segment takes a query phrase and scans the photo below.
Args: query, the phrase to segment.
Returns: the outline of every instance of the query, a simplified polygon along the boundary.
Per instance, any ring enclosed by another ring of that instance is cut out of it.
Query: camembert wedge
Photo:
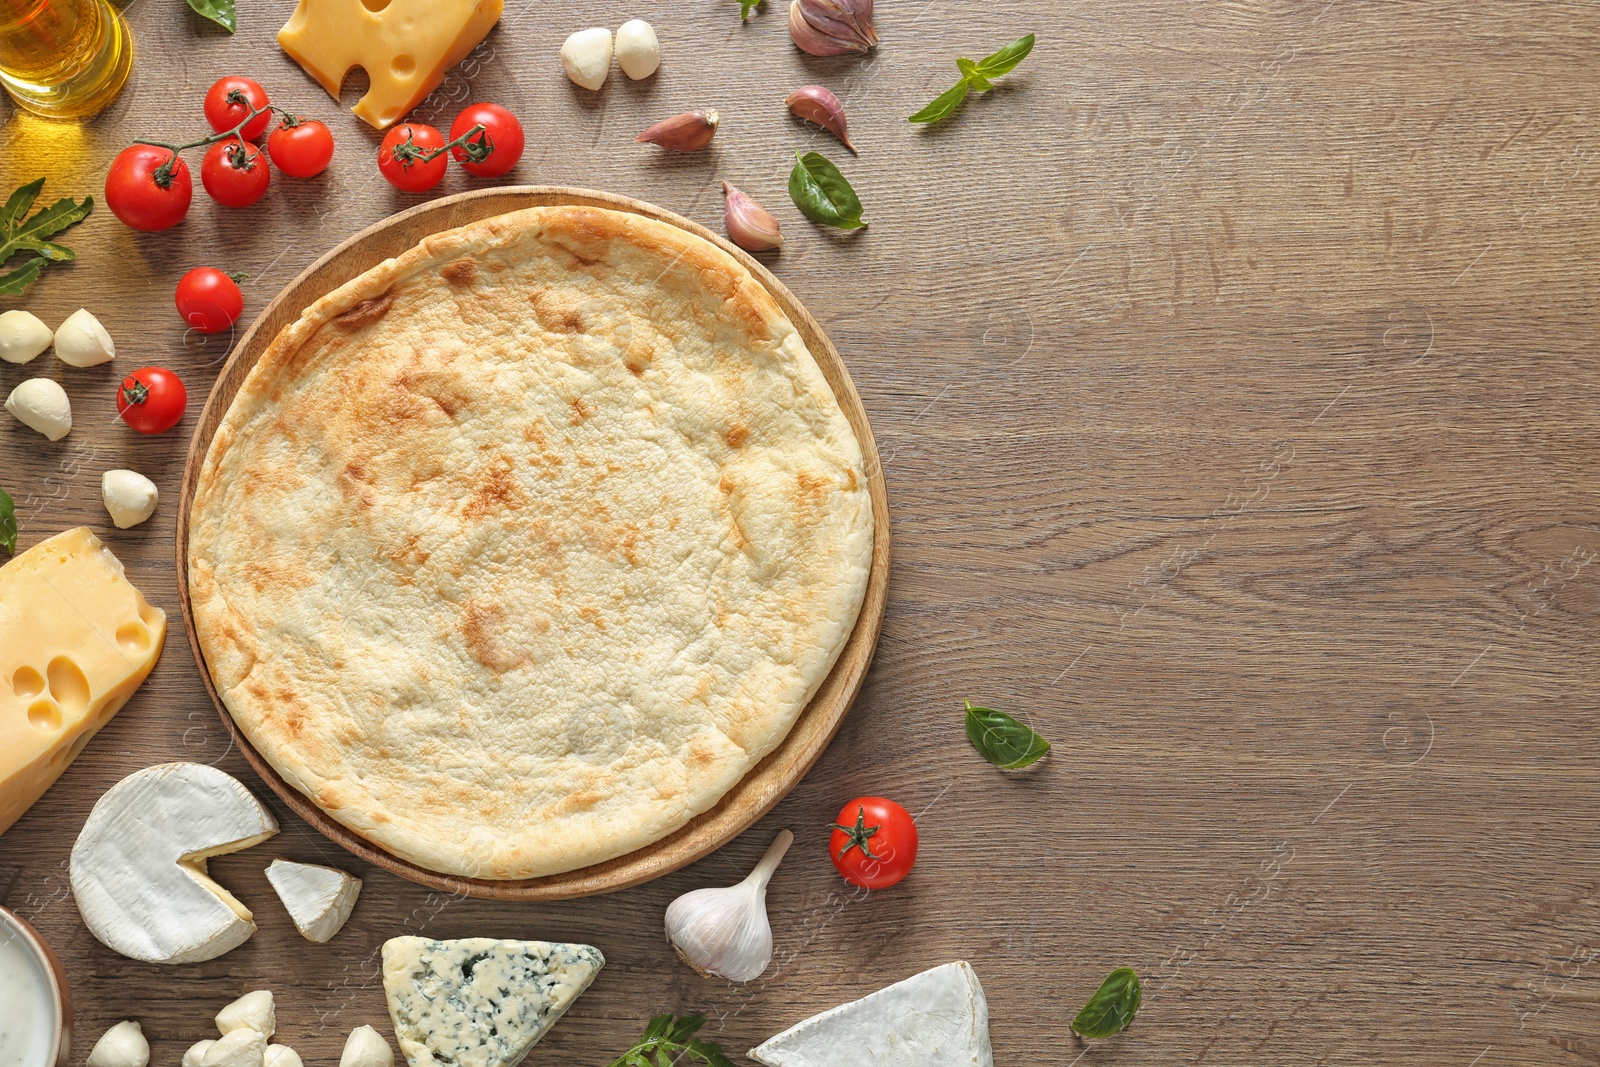
[[[133,773],[106,792],[94,806],[71,852],[70,884],[85,925],[104,945],[133,959],[166,964],[197,962],[214,958],[240,945],[257,930],[250,911],[206,874],[206,859],[253,846],[279,831],[275,818],[240,782],[214,767],[191,763],[167,763]]]
[[[37,545],[0,567],[0,833],[4,832],[51,786],[89,741],[125,703],[150,672],[163,649],[167,617],[126,580],[122,564],[87,527],[68,530]]]
[[[987,1003],[976,974],[968,963],[961,961],[933,968],[853,1002],[817,1015],[774,1037],[749,1053],[750,1058],[769,1067],[993,1067]]]
[[[350,916],[361,890],[361,881],[345,872],[332,868],[277,859],[267,868],[266,875],[302,936],[315,943],[325,943],[338,933]]]
[[[592,983],[605,962],[602,952],[589,945],[480,938],[440,941],[408,936],[391,939],[383,947],[383,981],[395,1032],[410,1067],[514,1067]]]

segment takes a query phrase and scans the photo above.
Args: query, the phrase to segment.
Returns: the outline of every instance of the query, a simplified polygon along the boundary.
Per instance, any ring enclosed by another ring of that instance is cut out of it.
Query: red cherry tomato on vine
[[[510,171],[520,159],[524,151],[525,137],[521,124],[509,110],[494,103],[477,103],[463,110],[451,124],[449,140],[454,143],[476,125],[482,125],[485,132],[472,138],[468,144],[455,146],[450,150],[453,157],[467,172],[480,177],[498,177]],[[473,158],[486,150],[488,154],[480,159]]]
[[[882,797],[868,796],[853,799],[841,809],[830,839],[830,857],[841,875],[850,883],[868,889],[883,889],[895,885],[907,876],[915,864],[918,848],[918,833],[914,820],[900,804]]]
[[[391,128],[381,142],[378,163],[380,173],[395,187],[407,192],[422,192],[436,187],[445,176],[448,163],[446,153],[442,151],[446,141],[436,128],[424,124],[402,123]],[[423,159],[436,152],[432,159]]]
[[[270,181],[270,166],[267,156],[254,145],[231,138],[212,145],[205,155],[201,170],[202,183],[213,200],[227,207],[238,208],[254,204],[265,195]]]
[[[165,368],[152,366],[138,369],[124,379],[118,391],[118,410],[123,420],[136,431],[145,434],[156,434],[168,430],[181,419],[187,404],[186,390],[178,376]]]
[[[207,91],[203,106],[205,116],[212,129],[218,133],[230,131],[248,116],[253,108],[265,108],[269,102],[267,94],[260,84],[252,79],[240,76],[229,76],[219,80]],[[272,120],[271,111],[264,111],[241,130],[244,140],[256,140]]]
[[[120,152],[108,171],[105,186],[106,202],[116,217],[128,226],[141,231],[158,231],[171,228],[184,218],[192,200],[192,181],[188,167],[179,156],[169,169],[164,166],[175,157],[170,150],[148,145],[134,145]]]
[[[321,121],[296,118],[292,126],[287,120],[276,127],[268,137],[267,150],[273,164],[282,172],[292,177],[309,178],[321,173],[328,165],[334,153],[334,141],[330,129]]]
[[[176,289],[175,300],[178,311],[188,325],[204,333],[210,334],[225,331],[234,325],[243,313],[243,294],[233,278],[216,268],[200,267],[191,270],[181,279]]]

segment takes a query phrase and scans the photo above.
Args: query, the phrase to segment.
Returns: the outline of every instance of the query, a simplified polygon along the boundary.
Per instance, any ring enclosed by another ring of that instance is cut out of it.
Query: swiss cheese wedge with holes
[[[167,617],[126,580],[122,564],[87,527],[61,533],[33,547],[0,568],[0,833],[4,832],[49,788],[100,728],[125,704],[153,667],[163,647]]]

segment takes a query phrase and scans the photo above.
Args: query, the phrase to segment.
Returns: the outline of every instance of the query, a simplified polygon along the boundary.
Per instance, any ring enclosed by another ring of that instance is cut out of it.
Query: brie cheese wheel
[[[92,810],[70,854],[70,882],[81,916],[92,934],[106,946],[126,956],[153,963],[176,964],[210,960],[242,944],[256,929],[251,912],[206,874],[206,858],[253,846],[279,831],[275,818],[242,784],[225,773],[209,766],[180,762],[154,766],[131,774],[105,793]]]
[[[360,893],[360,880],[338,869],[277,859],[266,869],[266,875],[302,936],[313,942],[324,943],[333,937],[347,921]]]
[[[391,939],[383,946],[383,981],[394,1030],[410,1067],[511,1067],[519,1062],[595,979],[606,960],[598,949],[589,945],[476,938],[442,941],[409,936]]]
[[[933,968],[853,1002],[815,1016],[774,1037],[749,1053],[750,1058],[769,1067],[993,1067],[987,1003],[976,974],[968,963],[961,961]]]

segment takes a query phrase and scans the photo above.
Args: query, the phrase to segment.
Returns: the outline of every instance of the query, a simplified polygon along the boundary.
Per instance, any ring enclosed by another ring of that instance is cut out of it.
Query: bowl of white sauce
[[[67,1067],[69,1062],[72,1009],[66,979],[58,958],[37,931],[15,914],[0,906],[0,1067]]]

